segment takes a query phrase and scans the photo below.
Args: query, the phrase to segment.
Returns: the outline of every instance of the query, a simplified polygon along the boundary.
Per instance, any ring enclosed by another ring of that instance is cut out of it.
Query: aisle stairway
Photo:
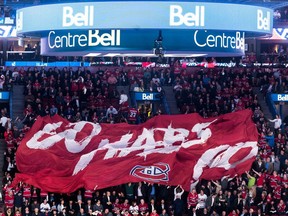
[[[0,179],[3,179],[3,174],[2,170],[4,162],[4,153],[6,149],[6,143],[2,138],[0,141],[0,156],[1,154],[0,163],[0,169],[1,167],[0,175]],[[1,189],[2,187],[2,181],[0,181]]]
[[[4,140],[0,140],[0,156],[1,154],[0,161],[0,169],[1,167],[0,174],[0,180],[1,178],[0,185],[0,191],[1,195],[3,194],[2,189],[2,181],[4,174],[2,170],[4,163],[4,153],[6,149],[6,142]],[[0,198],[0,213],[3,212],[3,202]]]
[[[16,119],[14,118],[19,117],[22,119],[24,117],[23,114],[24,107],[25,101],[23,93],[24,91],[24,86],[22,85],[15,85],[13,86],[12,99],[12,119]]]
[[[175,95],[173,91],[173,87],[171,86],[163,86],[163,88],[165,92],[167,103],[169,107],[170,111],[170,114],[180,114],[179,109],[178,109],[176,104]]]
[[[260,105],[265,117],[269,119],[273,119],[273,117],[266,102],[264,95],[261,93],[259,87],[253,87],[253,91],[255,95],[256,94],[258,98],[258,101],[259,105]]]
[[[12,96],[11,100],[12,104],[11,117],[13,120],[17,117],[19,116],[21,119],[25,116],[23,116],[24,104],[25,103],[24,98],[23,92],[24,90],[24,86],[20,85],[16,85],[14,86],[13,87],[13,92],[11,92]],[[4,163],[4,153],[6,150],[6,143],[4,140],[0,140],[0,155],[3,157],[0,157],[0,166],[1,170],[0,173],[0,177],[1,181],[0,182],[1,194],[3,194],[2,191],[2,181],[4,174],[2,170]],[[1,199],[0,202],[0,213],[3,212],[3,203]]]

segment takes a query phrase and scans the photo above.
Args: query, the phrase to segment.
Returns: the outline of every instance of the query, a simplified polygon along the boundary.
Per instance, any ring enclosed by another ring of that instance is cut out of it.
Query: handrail
[[[9,53],[13,54],[18,53],[24,54],[23,53],[25,54],[26,52],[27,54],[31,53],[35,53],[35,51],[6,51],[6,53],[11,54]]]

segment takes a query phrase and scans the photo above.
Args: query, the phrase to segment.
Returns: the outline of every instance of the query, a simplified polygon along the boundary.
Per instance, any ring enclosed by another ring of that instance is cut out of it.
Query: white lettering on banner
[[[101,141],[98,148],[86,154],[83,154],[80,158],[75,167],[72,175],[75,175],[80,171],[86,168],[92,160],[97,152],[98,151],[108,149],[107,153],[105,155],[104,159],[108,159],[114,157],[114,156],[120,148],[121,149],[126,149],[127,145],[129,144],[129,140],[132,138],[133,134],[127,134],[123,136],[122,136],[120,140],[110,144],[108,139],[102,140]],[[107,146],[107,148],[104,146],[109,145],[109,149]]]
[[[71,123],[66,126],[70,129],[68,129],[59,133],[56,133],[56,131],[63,123],[64,122],[59,122],[52,124],[46,124],[43,129],[34,134],[32,138],[31,139],[27,141],[27,147],[31,148],[32,149],[47,149],[53,146],[58,142],[64,139],[66,148],[70,153],[78,153],[82,151],[90,142],[93,137],[99,134],[101,130],[101,126],[98,124],[94,124],[89,122],[81,121],[82,122],[75,123]],[[86,124],[90,124],[93,128],[90,135],[86,137],[82,140],[78,142],[78,141],[75,140],[77,133],[81,131]],[[38,140],[44,135],[50,135],[49,137],[40,141]]]
[[[288,101],[288,94],[281,96],[283,95],[278,94],[277,97],[278,101]]]
[[[243,31],[242,33],[237,31],[235,34],[235,36],[227,36],[225,33],[217,35],[208,34],[208,30],[207,32],[206,30],[203,32],[207,33],[207,34],[204,38],[201,34],[201,36],[198,36],[199,30],[196,30],[194,34],[194,40],[195,44],[199,47],[208,47],[213,48],[211,47],[218,48],[233,49],[244,50],[245,48],[245,34]]]
[[[193,146],[206,143],[212,135],[212,130],[208,127],[218,119],[205,123],[196,123],[191,130],[183,128],[173,128],[171,123],[167,128],[154,128],[150,129],[144,128],[140,134],[133,138],[134,133],[127,133],[119,137],[117,141],[112,142],[108,139],[102,139],[99,144],[97,149],[82,155],[73,169],[73,176],[86,168],[92,161],[98,151],[106,151],[103,159],[106,160],[116,157],[120,158],[136,152],[135,156],[144,157],[145,160],[148,155],[156,153],[163,154],[170,154],[178,151],[182,148],[186,149]],[[43,129],[34,134],[32,138],[26,142],[27,147],[31,149],[41,149],[45,150],[50,148],[63,139],[68,152],[76,154],[82,152],[91,141],[95,137],[100,133],[102,129],[100,125],[82,121],[84,122],[70,123],[64,126],[63,122],[59,122],[51,124],[46,124]],[[206,167],[215,168],[221,168],[228,170],[235,167],[241,163],[256,156],[258,150],[256,141],[240,142],[233,146],[224,144],[208,150],[204,152],[193,168],[193,180],[197,181],[203,173],[203,171]],[[229,160],[243,148],[251,148],[250,152],[243,158],[230,162]],[[82,132],[87,124],[92,126],[90,134],[86,134],[85,138],[81,140],[77,140],[77,134]],[[198,138],[191,140],[187,139],[191,132],[196,133]],[[161,140],[159,140],[159,133],[155,134],[157,132],[164,132]],[[180,142],[180,145],[173,145]],[[60,129],[62,131],[57,133]],[[157,141],[155,140],[157,135]]]
[[[153,93],[148,94],[144,93],[142,95],[142,100],[153,100]]]
[[[258,9],[257,12],[257,29],[260,30],[265,30],[269,31],[270,29],[270,18],[271,14],[268,10],[265,17],[264,14],[262,10]]]
[[[242,143],[238,143],[234,146],[226,145],[222,145],[212,149],[207,150],[199,159],[194,167],[193,174],[193,179],[197,181],[202,174],[205,167],[209,166],[209,168],[223,168],[226,170],[233,168],[234,168],[239,164],[243,162],[256,156],[258,151],[257,142],[240,142]],[[248,155],[234,163],[229,163],[229,159],[239,151],[244,148],[249,148],[247,147],[251,147],[251,150]]]
[[[111,30],[110,33],[106,33],[100,34],[100,30],[88,30],[88,35],[84,34],[74,34],[74,35],[69,32],[65,35],[57,36],[56,32],[54,31],[50,31],[48,35],[48,45],[50,49],[61,48],[68,48],[80,46],[80,47],[93,46],[100,46],[98,45],[105,46],[120,46],[120,30]]]
[[[194,125],[191,131],[197,134],[198,139],[187,141],[186,139],[189,135],[190,131],[183,128],[173,128],[171,124],[166,128],[158,128],[150,129],[144,128],[141,134],[134,140],[131,140],[134,134],[130,133],[126,134],[119,138],[119,140],[112,143],[107,139],[102,139],[97,149],[81,156],[73,171],[73,175],[75,175],[80,171],[86,168],[92,160],[97,152],[100,151],[107,150],[104,159],[109,159],[115,157],[125,157],[133,152],[140,151],[137,155],[138,156],[146,158],[149,154],[158,153],[167,154],[178,151],[182,148],[188,148],[194,145],[206,143],[207,140],[211,137],[212,133],[208,126],[217,120],[216,118],[214,121],[205,123],[199,123]],[[62,126],[62,122],[51,124],[46,124],[44,128],[33,135],[31,139],[27,141],[27,147],[31,149],[46,149],[50,148],[60,141],[64,139],[66,150],[71,153],[79,153],[84,150],[94,136],[97,136],[101,131],[101,127],[99,124],[95,124],[82,121],[77,123],[71,123],[66,126],[67,129],[59,133],[55,133],[57,129]],[[81,131],[86,124],[93,125],[93,129],[87,137],[79,141],[75,140],[77,133]],[[164,131],[163,140],[159,141],[155,141],[155,131]],[[44,135],[47,136],[44,140],[39,141]],[[181,142],[181,145],[172,145],[177,142]]]
[[[94,6],[84,6],[84,11],[82,14],[81,12],[74,14],[74,10],[73,7],[68,6],[64,6],[63,9],[63,13],[62,26],[65,27],[69,27],[73,26],[78,27],[87,26],[93,26],[94,16]]]
[[[205,25],[205,7],[203,6],[195,6],[195,13],[191,12],[190,12],[183,14],[183,8],[179,5],[170,5],[170,26],[180,26],[184,24],[185,25],[189,27],[191,27],[196,26],[194,27],[200,26],[204,27]]]
[[[197,133],[197,137],[200,138],[187,142],[186,139],[189,134],[189,130],[182,128],[178,128],[174,129],[170,124],[167,128],[162,128],[148,129],[144,128],[142,132],[133,143],[131,146],[128,138],[133,136],[129,134],[124,135],[120,140],[113,143],[109,143],[109,140],[102,140],[97,150],[81,156],[74,170],[73,175],[76,175],[79,171],[84,169],[90,163],[97,151],[107,149],[107,153],[105,154],[104,159],[109,159],[115,157],[123,157],[128,155],[133,152],[138,151],[143,151],[136,156],[144,157],[146,159],[147,155],[155,153],[169,154],[180,150],[181,147],[188,148],[194,145],[206,143],[205,142],[209,139],[212,134],[211,130],[207,127],[212,123],[218,119],[211,122],[203,123],[194,125],[191,131]],[[154,136],[154,131],[163,131],[164,133],[163,141],[155,141]],[[177,142],[181,142],[181,145],[172,145]]]

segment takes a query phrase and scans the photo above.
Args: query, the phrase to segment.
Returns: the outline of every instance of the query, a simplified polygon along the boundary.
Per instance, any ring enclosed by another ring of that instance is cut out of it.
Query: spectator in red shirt
[[[277,171],[273,171],[273,174],[269,176],[270,183],[270,187],[273,189],[275,189],[278,184],[281,183],[281,178],[277,173]]]
[[[121,210],[122,214],[127,211],[128,211],[130,207],[128,199],[125,199],[124,203],[121,205]]]
[[[12,190],[10,190],[6,192],[5,198],[5,202],[4,202],[7,209],[10,209],[8,208],[13,209],[14,207],[14,195]]]
[[[148,205],[146,204],[144,199],[141,199],[140,202],[139,206],[138,204],[139,208],[139,211],[141,215],[145,215],[150,212],[148,210]]]
[[[159,216],[156,211],[156,209],[154,209],[150,214],[150,216]]]
[[[278,204],[277,207],[278,216],[279,215],[284,215],[282,216],[287,215],[286,212],[286,205],[282,199],[281,199]]]
[[[228,216],[238,216],[237,212],[235,211],[237,210],[231,210],[233,211],[229,213]]]
[[[265,180],[264,174],[262,172],[258,172],[253,169],[252,169],[253,171],[258,177],[256,181],[256,195],[259,199],[263,191],[263,188]]]
[[[73,92],[77,92],[79,89],[78,85],[77,80],[73,80],[75,81],[72,81],[71,86],[71,91]]]
[[[195,188],[193,188],[190,193],[189,193],[187,198],[188,210],[190,213],[191,215],[192,213],[192,209],[193,211],[194,207],[195,209],[198,202],[198,195]]]
[[[113,85],[115,85],[117,83],[117,79],[112,73],[108,78],[107,80],[108,84]]]
[[[279,182],[274,189],[273,191],[273,195],[276,203],[278,203],[280,201],[281,197],[281,185]]]
[[[114,214],[119,210],[121,209],[121,205],[119,199],[120,198],[116,198],[114,203],[112,205],[112,210]]]

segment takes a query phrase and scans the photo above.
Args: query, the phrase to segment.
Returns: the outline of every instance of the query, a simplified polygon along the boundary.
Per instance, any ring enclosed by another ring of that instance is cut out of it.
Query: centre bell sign
[[[151,50],[152,46],[152,42],[155,38],[153,36],[158,34],[158,31],[149,30],[145,33],[134,30],[107,30],[91,29],[80,31],[76,30],[72,31],[49,31],[46,42],[49,48],[49,49],[60,50],[67,48],[71,48],[100,47],[111,47],[120,48],[124,45],[131,46],[135,45],[135,49],[147,49]],[[186,32],[180,33],[182,32],[170,30],[171,31],[162,31],[165,36],[165,40],[164,44],[166,50],[177,48],[182,49],[195,49],[200,51],[203,50],[207,51],[212,50],[217,51],[226,50],[234,51],[232,50],[244,51],[245,43],[245,32],[233,32],[211,31],[198,30]],[[180,37],[179,42],[175,45],[175,38]],[[182,38],[184,33],[186,38]],[[139,41],[143,41],[140,44]]]
[[[160,32],[157,30],[142,30],[110,29],[94,29],[93,28],[86,30],[52,30],[47,33],[41,39],[41,55],[48,55],[53,54],[53,52],[66,54],[64,52],[87,52],[88,54],[95,51],[111,53],[127,53],[133,51],[141,51],[152,54],[153,42]],[[217,31],[195,30],[166,30],[161,30],[164,37],[163,46],[167,55],[171,51],[180,51],[184,53],[199,52],[203,53],[216,52],[230,53],[236,56],[241,56],[244,54],[245,40],[245,33],[238,31]],[[85,55],[87,53],[78,53],[81,55]],[[174,40],[178,41],[176,44]]]
[[[108,32],[102,32],[99,30],[88,30],[87,33],[78,33],[80,34],[68,32],[67,33],[62,35],[58,35],[56,31],[50,31],[48,35],[48,45],[50,49],[81,47],[88,47],[101,46],[105,47],[112,46],[120,46],[121,37],[121,33],[120,30],[111,30]]]

